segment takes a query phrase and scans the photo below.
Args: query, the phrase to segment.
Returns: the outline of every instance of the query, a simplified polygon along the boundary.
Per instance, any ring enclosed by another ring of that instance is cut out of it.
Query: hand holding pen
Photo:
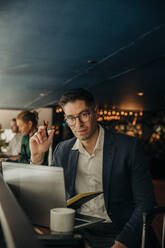
[[[30,138],[30,142],[31,158],[31,162],[34,164],[38,164],[43,160],[45,152],[48,151],[49,148],[53,140],[54,130],[51,130],[48,136],[48,129],[47,131],[48,126],[48,122],[47,121],[43,121],[43,125],[39,127],[38,131]]]
[[[45,127],[46,136],[48,137],[49,136],[48,133],[48,121],[45,121],[44,119],[43,124]]]

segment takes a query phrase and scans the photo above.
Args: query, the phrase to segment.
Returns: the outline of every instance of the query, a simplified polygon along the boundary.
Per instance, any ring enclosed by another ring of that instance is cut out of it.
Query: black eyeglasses
[[[76,118],[78,118],[81,122],[85,123],[85,122],[89,121],[90,117],[90,114],[92,113],[88,112],[83,112],[78,115],[76,116],[67,116],[66,115],[65,120],[69,126],[74,126],[76,123]]]

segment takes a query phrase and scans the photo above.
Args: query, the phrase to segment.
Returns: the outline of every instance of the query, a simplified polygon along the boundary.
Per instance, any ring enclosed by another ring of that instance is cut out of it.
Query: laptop
[[[2,169],[4,181],[8,184],[24,211],[31,221],[33,225],[37,225],[45,227],[49,227],[50,221],[50,209],[55,208],[62,207],[66,207],[66,197],[65,190],[64,173],[62,167],[34,165],[18,163],[8,162],[2,162]],[[74,229],[76,230],[99,223],[104,221],[104,219],[80,214],[76,214],[75,220],[75,224]]]

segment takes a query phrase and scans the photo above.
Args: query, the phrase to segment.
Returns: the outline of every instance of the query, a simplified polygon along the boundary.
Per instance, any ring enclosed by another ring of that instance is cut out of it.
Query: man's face
[[[16,123],[16,121],[11,121],[10,126],[11,129],[13,133],[17,133],[18,131],[18,127]]]
[[[71,118],[76,117],[82,115],[88,114],[88,120],[84,122],[82,122],[80,118],[76,118],[75,120],[75,124],[73,125],[69,125],[74,135],[81,140],[87,140],[91,138],[94,134],[97,128],[96,114],[91,108],[87,106],[84,100],[77,100],[74,102],[68,102],[63,108],[63,109],[65,113],[65,118]]]

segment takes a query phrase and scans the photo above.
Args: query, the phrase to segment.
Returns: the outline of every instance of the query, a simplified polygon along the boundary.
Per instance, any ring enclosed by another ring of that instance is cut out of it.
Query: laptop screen
[[[31,221],[32,224],[41,225],[39,226],[49,227],[50,221],[50,209],[60,207],[66,207],[66,201],[65,188],[63,168],[60,167],[48,166],[32,165],[19,163],[7,162],[2,162],[2,167],[3,177],[5,181],[9,186],[23,209]],[[96,224],[104,221],[104,219],[86,215],[76,214],[75,223],[74,229],[76,230],[87,226]]]
[[[58,207],[66,207],[65,190],[64,179],[63,168],[59,167],[55,167],[34,165],[6,162],[2,162],[3,177],[4,179],[11,189],[19,202],[21,206],[30,219],[33,224],[36,224],[49,227],[50,217],[50,209]]]

